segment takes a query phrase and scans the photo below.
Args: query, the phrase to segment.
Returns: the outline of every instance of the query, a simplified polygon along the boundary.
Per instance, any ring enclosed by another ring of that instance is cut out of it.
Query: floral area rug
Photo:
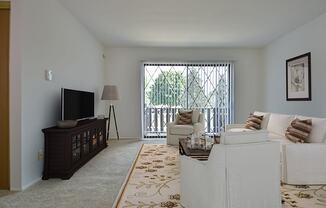
[[[298,185],[299,186],[286,185],[282,185],[281,189],[282,195],[283,201],[282,199],[283,207],[286,208],[290,208],[294,207],[299,208],[326,208],[326,185],[322,186]]]
[[[176,147],[159,144],[144,144],[141,149],[132,167],[124,187],[122,189],[114,207],[119,208],[155,208],[159,207],[172,208],[182,207],[180,204],[180,179],[179,156],[178,148]]]
[[[130,170],[125,183],[122,188],[114,206],[116,208],[176,208],[183,207],[180,203],[180,177],[179,154],[178,148],[162,144],[144,144],[138,154]],[[283,208],[326,208],[326,186],[308,186],[304,185],[300,186],[282,185],[281,190]]]

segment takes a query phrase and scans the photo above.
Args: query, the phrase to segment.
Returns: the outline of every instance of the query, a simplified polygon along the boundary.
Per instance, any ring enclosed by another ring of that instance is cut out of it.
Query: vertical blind
[[[166,136],[166,124],[174,120],[175,116],[179,109],[199,109],[205,116],[205,127],[207,133],[217,133],[227,124],[233,121],[233,72],[234,66],[233,62],[227,61],[222,62],[200,63],[153,63],[145,62],[143,66],[143,133],[144,137],[162,137]]]

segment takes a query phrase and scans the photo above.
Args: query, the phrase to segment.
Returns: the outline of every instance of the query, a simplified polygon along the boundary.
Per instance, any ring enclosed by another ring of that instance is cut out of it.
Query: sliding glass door
[[[205,127],[207,133],[217,133],[227,124],[233,122],[233,62],[197,63],[155,63],[143,62],[142,85],[142,129],[144,138],[157,138],[166,136],[166,126],[168,122],[174,121],[175,116],[179,109],[199,109],[205,116]]]

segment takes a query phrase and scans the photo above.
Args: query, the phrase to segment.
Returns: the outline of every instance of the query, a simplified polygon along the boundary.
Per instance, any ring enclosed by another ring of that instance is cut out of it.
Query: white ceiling
[[[60,0],[60,2],[106,46],[125,47],[151,46],[164,47],[260,47],[265,45],[276,38],[312,20],[322,14],[326,12],[326,0]]]

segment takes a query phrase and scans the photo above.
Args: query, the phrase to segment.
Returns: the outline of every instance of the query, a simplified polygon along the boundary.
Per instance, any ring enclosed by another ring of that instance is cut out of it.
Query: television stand
[[[96,118],[89,118],[87,119],[86,119],[78,121],[77,127],[79,125],[85,125],[86,124],[94,121],[98,119]]]
[[[54,127],[47,128],[42,130],[44,134],[45,138],[44,167],[42,180],[46,180],[50,178],[55,178],[68,179],[81,167],[102,150],[107,147],[106,138],[106,127],[107,119],[89,119],[78,123],[76,127],[65,129]]]

